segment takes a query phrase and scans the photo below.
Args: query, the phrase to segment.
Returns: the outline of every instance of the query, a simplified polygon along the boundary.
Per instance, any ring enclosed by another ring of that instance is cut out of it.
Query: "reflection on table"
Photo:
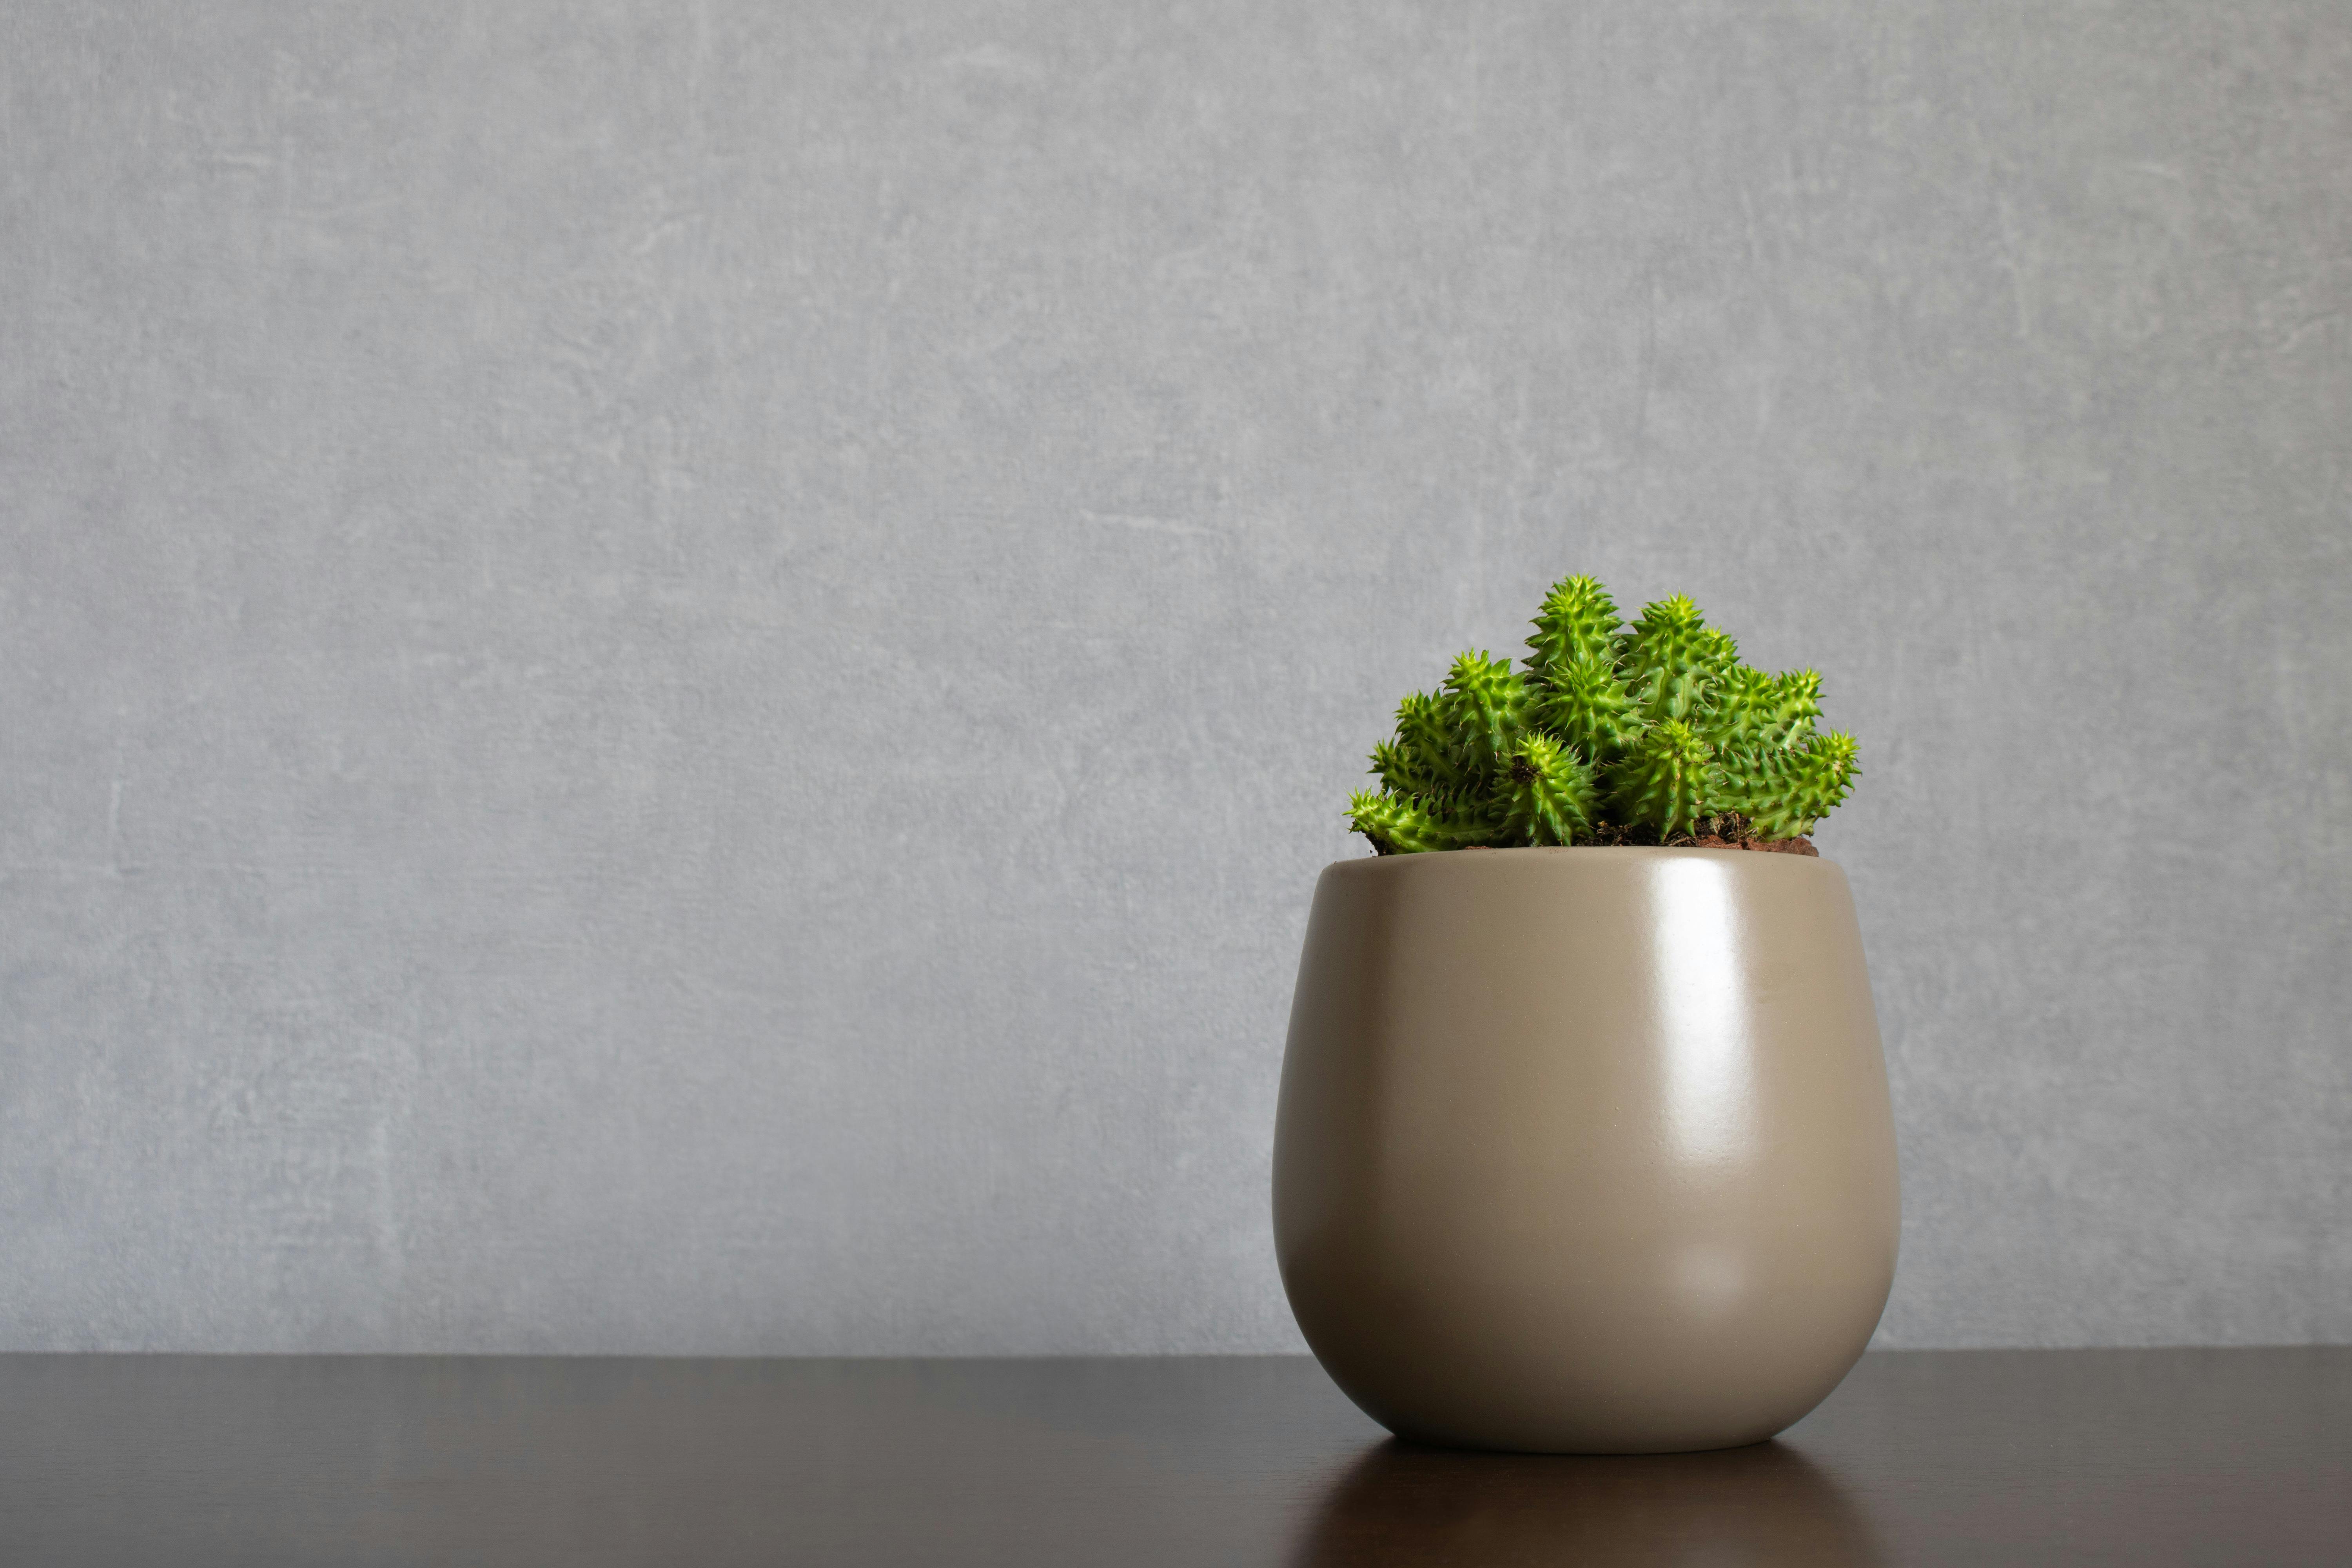
[[[1376,1447],[1346,1471],[1322,1500],[1297,1552],[1293,1568],[1379,1568],[1382,1564],[1614,1563],[1673,1565],[1790,1563],[1837,1568],[1886,1562],[1857,1507],[1821,1468],[1780,1442],[1708,1453],[1615,1458],[1462,1453],[1390,1441]]]

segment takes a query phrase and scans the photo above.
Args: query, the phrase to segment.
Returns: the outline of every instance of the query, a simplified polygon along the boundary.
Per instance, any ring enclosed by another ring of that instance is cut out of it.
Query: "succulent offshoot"
[[[1350,800],[1349,813],[1356,831],[1363,833],[1382,854],[1424,852],[1493,844],[1496,831],[1483,811],[1451,810],[1387,793],[1358,792]]]
[[[1715,752],[1695,729],[1679,719],[1665,718],[1649,727],[1626,752],[1612,773],[1612,798],[1621,821],[1651,826],[1661,837],[1693,832],[1704,807],[1711,803]]]
[[[1526,661],[1531,681],[1548,683],[1565,668],[1590,660],[1614,664],[1621,617],[1612,598],[1595,578],[1580,575],[1564,579],[1549,592],[1533,624],[1537,634],[1527,641],[1531,653]]]
[[[1496,661],[1483,652],[1458,655],[1444,685],[1439,712],[1450,719],[1469,765],[1481,775],[1490,774],[1510,753],[1517,739],[1527,729],[1528,695],[1525,683],[1507,659]]]
[[[1685,595],[1645,605],[1643,618],[1620,635],[1616,669],[1640,718],[1652,723],[1668,720],[1688,720],[1702,710],[1731,669],[1738,668],[1738,647],[1727,635],[1706,626],[1697,606]]]
[[[1845,798],[1854,775],[1855,743],[1853,737],[1833,731],[1801,746],[1727,753],[1724,782],[1717,795],[1722,809],[1738,812],[1748,820],[1754,836],[1766,840],[1794,837],[1809,833],[1815,823]]]
[[[1522,736],[1497,780],[1496,796],[1501,808],[1503,842],[1528,846],[1569,846],[1591,828],[1597,791],[1591,770],[1580,754],[1538,730]]]
[[[1643,726],[1612,660],[1591,657],[1557,669],[1535,701],[1537,723],[1566,742],[1583,750],[1589,757],[1621,752],[1635,739]]]

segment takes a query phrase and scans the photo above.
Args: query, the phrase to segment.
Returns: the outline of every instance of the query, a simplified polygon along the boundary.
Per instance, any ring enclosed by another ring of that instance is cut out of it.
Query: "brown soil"
[[[1669,847],[1723,848],[1797,855],[1818,858],[1819,852],[1809,837],[1801,837],[1787,840],[1767,841],[1753,839],[1728,839],[1715,836],[1694,837],[1678,836],[1667,841]]]
[[[1595,839],[1599,844],[1719,848],[1819,857],[1819,852],[1808,837],[1769,841],[1754,838],[1744,817],[1735,812],[1699,819],[1697,833],[1674,835],[1662,840],[1652,831],[1604,824],[1596,825]]]
[[[1745,819],[1737,813],[1727,813],[1718,816],[1702,817],[1696,826],[1704,831],[1694,834],[1675,834],[1662,840],[1652,829],[1598,822],[1593,827],[1593,844],[1604,847],[1654,847],[1718,848],[1819,858],[1820,852],[1808,837],[1767,841],[1753,837]],[[1465,846],[1459,852],[1470,852],[1493,847],[1488,846]],[[1383,855],[1391,852],[1375,845],[1375,852]]]

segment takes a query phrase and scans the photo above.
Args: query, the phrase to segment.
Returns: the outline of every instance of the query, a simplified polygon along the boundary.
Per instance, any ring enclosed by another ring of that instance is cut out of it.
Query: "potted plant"
[[[1316,889],[1292,1011],[1275,1143],[1274,1219],[1281,1275],[1303,1333],[1341,1389],[1397,1435],[1443,1444],[1548,1452],[1657,1452],[1736,1446],[1766,1438],[1811,1410],[1853,1366],[1875,1327],[1893,1278],[1900,1201],[1887,1086],[1853,904],[1843,875],[1808,837],[1856,775],[1853,739],[1817,731],[1819,676],[1756,672],[1685,596],[1653,604],[1629,626],[1597,581],[1571,576],[1549,591],[1521,667],[1465,652],[1437,693],[1408,696],[1348,813],[1377,854],[1328,866]]]

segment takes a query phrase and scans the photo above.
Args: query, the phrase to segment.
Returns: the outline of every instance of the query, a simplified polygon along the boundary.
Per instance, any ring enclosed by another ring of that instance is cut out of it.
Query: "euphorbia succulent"
[[[1576,575],[1555,584],[1543,603],[1521,671],[1482,652],[1460,654],[1438,693],[1409,695],[1399,707],[1395,737],[1376,746],[1370,761],[1382,788],[1357,793],[1348,806],[1353,824],[1382,855],[1480,847],[1698,842],[1774,845],[1800,840],[1845,796],[1856,773],[1854,740],[1839,732],[1816,733],[1821,677],[1810,669],[1769,675],[1741,665],[1734,639],[1707,625],[1693,601],[1681,595],[1652,604],[1628,626],[1598,580]]]

